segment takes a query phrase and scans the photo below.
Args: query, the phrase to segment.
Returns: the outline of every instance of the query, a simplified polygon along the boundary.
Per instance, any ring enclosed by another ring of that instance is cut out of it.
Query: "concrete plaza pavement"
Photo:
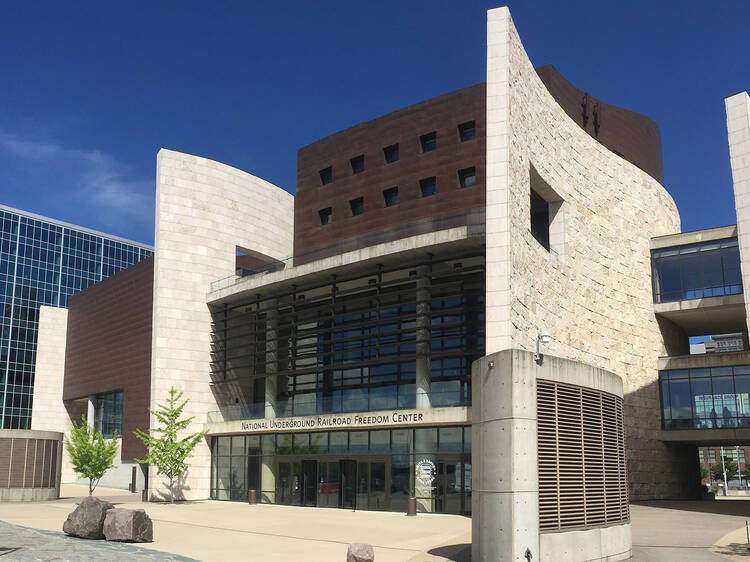
[[[242,503],[212,501],[188,502],[174,505],[140,502],[140,495],[117,490],[99,488],[94,494],[123,507],[145,509],[154,522],[154,542],[137,546],[206,561],[247,559],[251,552],[253,559],[273,560],[344,561],[349,542],[364,542],[374,545],[377,562],[395,562],[457,560],[468,561],[471,541],[471,518],[450,515],[423,515],[409,518],[399,513],[368,512],[333,509],[301,509],[293,507],[265,505],[250,506]],[[60,500],[30,503],[0,503],[0,521],[43,530],[60,531],[67,515],[88,491],[83,486],[63,485]]]
[[[174,505],[140,502],[140,495],[112,489],[97,489],[96,495],[128,508],[145,508],[153,520],[155,542],[137,546],[174,555],[208,561],[249,559],[275,560],[344,561],[348,544],[354,541],[374,544],[377,562],[415,562],[448,560],[466,562],[470,560],[471,518],[450,515],[423,515],[408,517],[401,513],[362,512],[334,509],[301,509],[294,507],[263,505],[251,506],[242,503],[210,501],[188,502]],[[750,519],[750,500],[718,500],[713,502],[669,501],[644,502],[631,505],[633,560],[640,562],[717,562],[725,559],[750,561],[750,552],[745,544],[744,523]],[[85,486],[63,485],[61,500],[31,503],[0,503],[0,520],[15,525],[60,532],[64,519],[87,492]],[[118,560],[119,553],[114,549],[108,559]]]
[[[631,516],[633,547],[633,560],[640,562],[715,562],[728,559],[750,561],[750,555],[736,539],[740,530],[744,541],[744,528],[746,520],[750,520],[750,500],[729,501],[717,500],[713,501],[656,501],[631,504]],[[725,535],[734,540],[730,543],[720,546]]]

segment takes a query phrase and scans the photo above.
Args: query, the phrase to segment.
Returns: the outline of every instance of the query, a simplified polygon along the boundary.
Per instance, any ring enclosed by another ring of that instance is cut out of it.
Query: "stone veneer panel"
[[[653,311],[651,281],[650,238],[680,231],[680,220],[675,204],[664,188],[652,177],[605,148],[585,132],[556,103],[532,67],[506,7],[488,11],[487,148],[487,354],[510,347],[533,351],[537,329],[551,333],[552,342],[544,346],[543,352],[581,362],[616,373],[624,379],[626,436],[632,499],[683,497],[694,488],[690,450],[673,448],[659,440],[660,418],[657,361],[665,352],[664,340]],[[545,250],[530,233],[530,168],[532,164],[542,178],[563,200],[565,249],[560,256]]]
[[[77,415],[76,421],[80,421],[80,411],[68,412],[63,402],[63,387],[67,332],[68,309],[41,305],[39,315],[39,327],[35,369],[35,376],[32,412],[32,430],[61,432],[67,434],[72,427],[71,415]],[[61,473],[63,482],[72,482],[77,479],[67,452],[61,454]]]
[[[212,280],[234,273],[236,245],[278,259],[292,255],[293,217],[293,196],[280,188],[238,169],[201,157],[163,149],[157,155],[155,257],[153,317],[151,399],[152,408],[165,401],[171,385],[183,392],[190,401],[185,410],[185,416],[196,416],[187,431],[192,432],[203,430],[207,412],[218,408],[209,384],[210,340],[210,313],[205,300]],[[190,462],[190,468],[183,485],[183,496],[187,499],[209,498],[210,454],[207,443],[201,443]],[[151,496],[162,497],[166,486],[152,468],[149,476]]]
[[[750,287],[750,97],[747,92],[741,92],[725,99],[725,104],[727,116],[727,126],[731,165],[734,188],[735,204],[737,219],[737,230],[744,288]],[[746,307],[747,323],[750,327],[750,307]]]

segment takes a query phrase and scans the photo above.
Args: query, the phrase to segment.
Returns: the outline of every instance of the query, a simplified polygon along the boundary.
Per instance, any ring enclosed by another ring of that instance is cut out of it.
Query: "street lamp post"
[[[722,445],[720,448],[720,452],[722,463],[724,486],[724,495],[728,497],[728,485],[726,473],[726,467],[724,457],[724,450]]]

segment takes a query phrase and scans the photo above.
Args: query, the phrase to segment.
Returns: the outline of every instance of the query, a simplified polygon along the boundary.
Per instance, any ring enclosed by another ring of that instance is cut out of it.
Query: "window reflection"
[[[737,294],[743,293],[739,259],[739,251],[736,237],[703,243],[671,247],[652,251],[652,259],[654,290],[654,302],[664,302]]]
[[[731,428],[736,427],[750,427],[750,366],[738,366],[734,367],[709,368],[685,370],[668,370],[660,372],[660,379],[663,426],[666,430]]]

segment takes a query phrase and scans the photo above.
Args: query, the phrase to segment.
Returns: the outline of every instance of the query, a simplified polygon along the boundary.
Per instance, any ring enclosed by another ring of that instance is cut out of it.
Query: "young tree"
[[[170,503],[174,503],[174,481],[186,472],[188,468],[187,460],[196,446],[205,436],[205,431],[192,434],[178,439],[178,434],[186,429],[194,418],[181,419],[183,409],[190,400],[186,399],[180,403],[183,394],[171,386],[166,404],[159,404],[157,410],[149,409],[161,425],[146,431],[136,429],[134,433],[144,444],[147,449],[146,459],[134,459],[140,463],[149,463],[157,468],[157,473],[169,479],[169,485]]]
[[[724,481],[724,467],[726,467],[726,472],[727,480],[732,480],[737,474],[738,470],[737,465],[733,460],[726,458],[723,466],[720,462],[711,466],[711,474],[714,480],[720,481]]]
[[[106,440],[100,431],[96,431],[87,422],[84,415],[79,426],[75,424],[69,437],[65,435],[65,445],[76,473],[82,477],[89,479],[89,495],[92,495],[99,481],[107,470],[114,467],[114,460],[118,452],[117,440],[118,436],[116,429],[112,440]]]
[[[700,470],[701,479],[705,479],[709,476],[709,472],[708,469],[702,466],[701,465]]]

